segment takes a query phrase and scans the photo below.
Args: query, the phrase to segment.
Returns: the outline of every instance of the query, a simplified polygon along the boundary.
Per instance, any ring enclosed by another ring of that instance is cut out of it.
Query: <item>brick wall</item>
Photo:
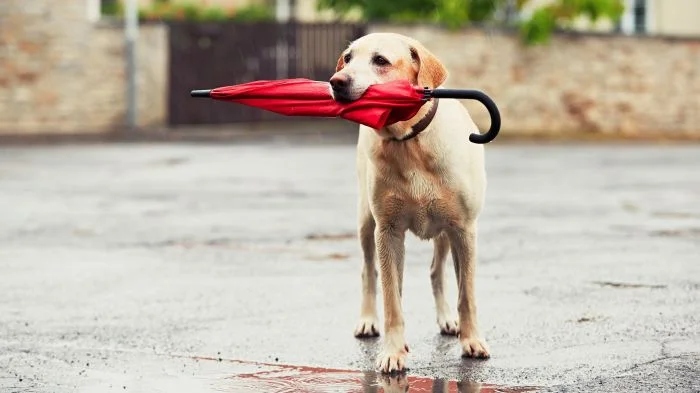
[[[93,23],[88,20],[86,1],[72,0],[1,0],[0,5],[0,134],[59,133],[99,133],[123,127],[125,120],[125,90],[126,86],[123,30],[121,26],[103,22]],[[139,94],[139,122],[142,126],[162,124],[165,118],[167,85],[167,34],[164,26],[152,25],[141,28],[138,46]]]
[[[430,27],[374,25],[370,31],[391,31],[411,36],[421,41],[445,63],[450,72],[446,87],[478,88],[490,95],[499,106],[503,119],[503,132],[510,134],[544,134],[555,135],[585,133],[635,137],[663,135],[677,138],[700,137],[700,39],[639,38],[611,35],[558,35],[550,45],[526,48],[520,45],[516,34],[472,29],[456,32]],[[486,128],[488,124],[488,115],[480,105],[469,103],[468,108],[479,124]]]

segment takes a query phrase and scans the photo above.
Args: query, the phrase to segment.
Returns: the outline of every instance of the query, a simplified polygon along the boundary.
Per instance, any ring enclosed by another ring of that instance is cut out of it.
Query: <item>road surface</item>
[[[380,340],[358,341],[351,334],[359,311],[360,255],[355,232],[354,146],[350,143],[293,143],[288,140],[212,144],[165,143],[0,147],[0,390],[4,392],[241,392],[252,391],[373,392],[409,386],[412,391],[502,391],[700,391],[700,145],[680,146],[588,145],[508,145],[495,142],[487,147],[488,200],[480,222],[477,291],[481,328],[493,354],[489,361],[460,360],[457,340],[438,335],[428,275],[432,245],[408,236],[404,297],[407,339],[411,347],[408,378],[386,379],[371,372]],[[454,307],[455,285],[451,274],[449,292]]]

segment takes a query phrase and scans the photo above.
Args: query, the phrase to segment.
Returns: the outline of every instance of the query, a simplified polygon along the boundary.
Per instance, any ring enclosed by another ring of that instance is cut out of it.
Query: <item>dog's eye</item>
[[[348,53],[344,55],[343,59],[345,63],[349,63],[351,60],[352,59],[352,55],[349,53]]]
[[[390,65],[390,62],[384,57],[380,55],[377,55],[372,58],[372,62],[376,65],[381,66],[385,66]]]

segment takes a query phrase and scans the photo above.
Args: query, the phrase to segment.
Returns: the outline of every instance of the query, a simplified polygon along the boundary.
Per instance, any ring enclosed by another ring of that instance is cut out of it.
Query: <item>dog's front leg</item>
[[[489,358],[489,351],[484,341],[479,335],[477,321],[476,305],[474,287],[474,278],[476,263],[476,245],[477,241],[476,230],[476,222],[471,221],[462,226],[453,228],[450,233],[450,241],[458,287],[459,336],[462,347],[462,356],[466,357],[483,358]]]
[[[403,371],[405,364],[405,360],[408,350],[404,335],[404,323],[402,311],[400,290],[401,280],[399,276],[402,269],[399,268],[403,262],[404,254],[404,244],[405,232],[390,225],[383,225],[379,222],[375,230],[375,238],[380,270],[384,309],[384,342],[382,352],[378,358],[377,365],[381,372]]]
[[[354,334],[356,338],[375,337],[379,335],[379,326],[376,307],[376,286],[377,274],[375,260],[375,253],[376,249],[375,238],[375,221],[370,212],[369,207],[361,206],[359,229],[358,233],[363,255],[362,280],[362,294],[360,319],[355,329]]]

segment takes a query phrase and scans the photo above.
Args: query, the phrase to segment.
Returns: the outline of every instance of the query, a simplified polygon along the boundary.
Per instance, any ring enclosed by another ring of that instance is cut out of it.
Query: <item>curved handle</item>
[[[434,89],[427,94],[431,97],[436,98],[474,99],[482,103],[487,109],[491,119],[491,124],[489,130],[484,134],[480,134],[474,133],[469,136],[469,140],[474,143],[481,144],[485,144],[494,140],[500,131],[501,123],[500,113],[496,105],[492,99],[483,92],[476,90],[454,89]]]

